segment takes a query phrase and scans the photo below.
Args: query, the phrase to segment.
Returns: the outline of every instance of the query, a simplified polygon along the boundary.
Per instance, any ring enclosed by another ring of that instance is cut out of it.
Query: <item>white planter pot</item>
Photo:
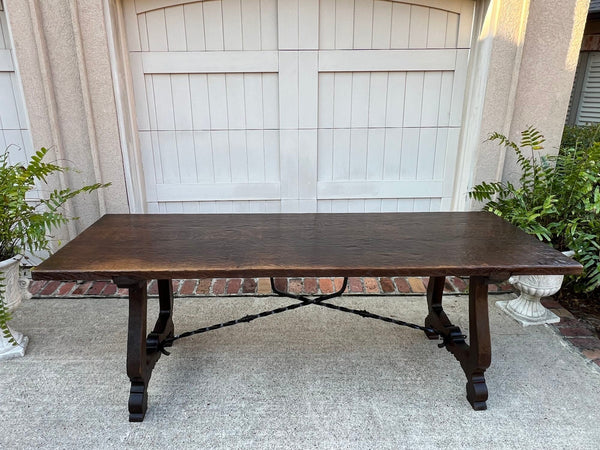
[[[541,298],[553,295],[560,290],[564,277],[563,275],[524,275],[522,276],[513,276],[508,281],[519,290],[520,294],[518,298],[508,301],[499,301],[495,304],[524,326],[541,324],[556,323],[560,321],[559,317],[544,307],[541,303]],[[567,256],[574,256],[574,251],[562,252]]]
[[[5,292],[4,297],[5,303],[9,311],[14,311],[19,305],[24,297],[28,298],[30,295],[27,290],[28,280],[19,278],[19,260],[12,258],[0,262],[0,273],[3,280]],[[16,331],[9,327],[11,333],[17,344],[16,346],[9,342],[9,340],[0,334],[0,360],[14,358],[24,356],[26,347],[28,343],[28,337]]]

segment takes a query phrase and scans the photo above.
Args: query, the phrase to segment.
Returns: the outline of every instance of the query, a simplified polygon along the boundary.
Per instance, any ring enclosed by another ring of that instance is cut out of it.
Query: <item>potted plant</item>
[[[515,152],[520,173],[519,184],[514,184],[509,181],[488,183],[483,182],[473,187],[470,197],[485,204],[483,208],[502,217],[527,232],[552,245],[559,250],[575,257],[584,267],[584,275],[569,279],[568,288],[575,293],[588,293],[600,289],[600,143],[595,142],[595,136],[590,136],[590,129],[585,129],[578,135],[585,136],[585,140],[579,139],[573,129],[566,129],[565,136],[573,135],[570,139],[564,139],[558,154],[554,156],[545,156],[540,154],[545,139],[537,129],[530,127],[521,133],[521,140],[519,144],[498,133],[492,134],[489,139]],[[499,306],[525,325],[558,321],[557,317],[543,307],[539,301],[541,296],[554,295],[560,288],[563,280],[561,276],[522,276],[509,279],[521,292],[521,296],[509,302],[498,302]],[[600,128],[595,126],[596,134]]]
[[[74,219],[63,214],[62,207],[68,200],[81,193],[90,192],[110,185],[97,183],[77,189],[68,188],[60,190],[54,190],[45,194],[40,190],[50,176],[70,169],[56,164],[42,162],[48,151],[45,147],[33,155],[28,163],[10,164],[8,150],[0,155],[0,200],[2,207],[0,221],[0,360],[23,355],[28,339],[21,334],[11,330],[8,326],[12,310],[18,306],[22,297],[22,288],[19,284],[19,263],[26,253],[33,253],[41,251],[50,251],[50,231]]]

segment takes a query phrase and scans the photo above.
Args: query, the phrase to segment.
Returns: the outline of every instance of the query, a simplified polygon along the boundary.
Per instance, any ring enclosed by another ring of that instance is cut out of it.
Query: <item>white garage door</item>
[[[9,150],[11,163],[24,162],[33,154],[31,138],[28,128],[19,80],[16,74],[12,56],[11,43],[5,14],[0,0],[0,151]]]
[[[408,2],[370,0],[214,0],[182,2],[174,0],[136,0],[123,3],[149,212],[300,211],[432,211],[449,208],[453,185],[474,7],[473,0],[415,0]]]

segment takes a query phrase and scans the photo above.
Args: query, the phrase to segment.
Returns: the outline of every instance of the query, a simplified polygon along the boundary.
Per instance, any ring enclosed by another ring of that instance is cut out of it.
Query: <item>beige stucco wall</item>
[[[112,186],[102,192],[86,195],[73,201],[69,213],[80,218],[61,237],[68,238],[84,229],[105,212],[128,212],[120,143],[113,90],[102,4],[100,0],[58,0],[52,1],[20,0],[4,0],[21,79],[34,147],[51,147],[55,157],[80,171],[67,173],[59,183],[63,185],[77,186],[99,182],[111,182]]]
[[[589,0],[501,0],[490,63],[490,72],[487,83],[480,137],[481,145],[473,161],[474,167],[471,185],[481,181],[518,179],[518,172],[513,153],[504,153],[495,143],[484,142],[491,132],[498,131],[516,141],[520,140],[520,132],[531,125],[540,130],[546,138],[545,151],[552,153],[557,152],[563,129],[589,4]]]
[[[68,175],[62,184],[113,182],[113,186],[104,192],[79,199],[72,204],[72,212],[82,218],[70,231],[71,236],[85,228],[105,212],[129,212],[121,138],[124,127],[118,128],[117,103],[125,117],[131,117],[131,111],[123,111],[128,105],[116,99],[111,69],[110,42],[119,42],[118,36],[107,37],[107,17],[118,15],[117,0],[4,0],[12,35],[35,147],[53,146],[57,157],[69,160],[82,173]],[[461,209],[474,207],[466,197],[469,187],[482,180],[505,179],[514,175],[514,160],[492,144],[483,142],[490,132],[499,131],[517,140],[520,131],[530,124],[538,127],[546,136],[548,150],[555,150],[560,140],[587,11],[588,0],[480,0],[478,4],[479,20],[475,40],[470,78],[473,92],[465,110],[465,118],[469,122],[462,140],[463,150],[455,207]],[[113,56],[123,54],[113,48]],[[137,161],[134,154],[128,161]]]

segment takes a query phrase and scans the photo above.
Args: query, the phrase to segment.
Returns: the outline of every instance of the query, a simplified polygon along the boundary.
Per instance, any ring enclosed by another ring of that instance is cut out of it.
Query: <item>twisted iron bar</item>
[[[270,279],[272,291],[279,296],[291,298],[301,301],[298,303],[254,314],[244,316],[244,317],[182,333],[178,335],[165,339],[158,344],[158,350],[165,355],[171,355],[164,347],[171,347],[174,342],[180,339],[214,330],[252,321],[259,318],[281,313],[309,305],[317,305],[339,311],[357,315],[364,318],[370,318],[423,331],[430,334],[439,334],[437,331],[430,327],[421,326],[416,324],[378,315],[365,310],[358,310],[323,302],[330,299],[341,296],[347,287],[348,278],[344,277],[341,288],[337,291],[331,294],[321,295],[312,299],[300,294],[295,294],[279,290],[275,285],[274,277]],[[455,341],[457,336],[443,336],[444,343],[438,344],[439,347],[443,347]],[[460,337],[464,338],[467,336],[461,335]]]

